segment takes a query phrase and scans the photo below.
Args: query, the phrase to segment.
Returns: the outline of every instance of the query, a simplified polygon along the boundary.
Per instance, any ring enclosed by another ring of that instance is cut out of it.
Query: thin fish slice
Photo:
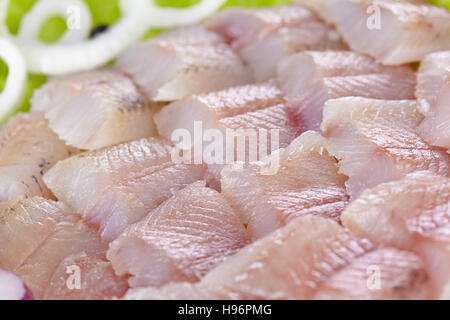
[[[246,84],[253,82],[253,77],[250,70],[233,50],[225,43],[213,44],[183,45],[179,43],[157,42],[152,40],[136,45],[127,50],[118,60],[116,64],[118,69],[132,77],[137,84],[151,101],[174,101],[193,94],[210,92],[234,86]]]
[[[406,68],[402,67],[386,67],[379,63],[368,55],[349,51],[344,51],[328,50],[326,51],[307,51],[294,54],[280,61],[277,71],[277,76],[280,81],[283,92],[289,97],[295,97],[297,93],[316,80],[323,78],[334,77],[354,76],[390,72],[403,69],[407,72]]]
[[[205,169],[201,166],[182,164],[177,164],[172,161],[172,144],[159,138],[147,138],[99,150],[84,153],[61,162],[54,167],[45,175],[44,180],[57,197],[81,214],[88,223],[100,228],[100,233],[104,241],[110,241],[116,238],[127,226],[140,220],[149,212],[171,196],[172,192],[202,178]]]
[[[374,188],[364,191],[361,196],[348,206],[342,214],[342,223],[360,236],[366,237],[378,243],[399,248],[413,251],[423,258],[432,281],[433,285],[434,298],[450,299],[450,179],[434,175],[428,172],[416,172],[408,175],[401,180],[382,184]]]
[[[322,21],[310,11],[302,7],[296,6],[287,6],[271,10],[265,9],[248,11],[244,9],[236,10],[220,13],[210,21],[211,28],[229,37],[231,33],[236,35],[232,42],[233,47],[238,50],[239,54],[252,69],[257,81],[265,81],[275,76],[277,63],[283,58],[299,51],[307,50],[342,49],[347,48],[333,29]],[[248,16],[247,20],[237,22],[238,17],[242,17]],[[247,26],[247,31],[243,28]]]
[[[283,228],[248,246],[227,260],[205,276],[199,284],[170,284],[161,288],[143,288],[131,290],[125,295],[124,299],[178,299],[183,298],[200,299],[310,299],[327,297],[337,299],[420,299],[427,298],[429,282],[422,262],[414,254],[390,248],[377,249],[370,241],[358,238],[332,220],[319,217],[309,216],[294,220]],[[380,274],[380,290],[373,290],[367,271],[372,266],[378,266]]]
[[[186,129],[194,136],[194,125],[196,121],[201,122],[203,129],[214,128],[219,126],[218,121],[223,118],[236,116],[241,114],[266,108],[280,104],[284,102],[281,90],[275,85],[271,83],[265,83],[261,84],[249,85],[235,87],[215,92],[188,97],[172,103],[164,108],[154,116],[155,121],[159,134],[167,139],[171,139],[173,132],[178,129]]]
[[[32,110],[42,111],[49,122],[50,128],[56,132],[60,138],[72,146],[82,149],[91,150],[124,142],[153,135],[155,130],[152,120],[155,106],[150,105],[129,78],[112,69],[103,69],[51,78],[46,84],[36,91],[32,99]]]
[[[19,114],[12,118],[0,133],[0,201],[7,201],[21,195],[26,196],[42,196],[48,198],[54,197],[51,192],[43,182],[42,177],[57,161],[68,157],[77,152],[74,148],[68,147],[65,143],[58,139],[58,136],[49,129],[47,122],[41,113],[35,112],[25,114]]]
[[[22,278],[37,299],[108,299],[114,297],[121,297],[128,288],[127,279],[115,275],[110,263],[106,259],[106,253],[107,245],[103,244],[95,231],[82,223],[79,216],[73,213],[65,205],[38,197],[28,198],[20,197],[0,205],[0,266],[13,272]]]
[[[304,130],[320,130],[322,119],[323,107],[326,101],[337,98],[351,96],[359,96],[368,98],[393,100],[414,99],[414,95],[416,80],[414,72],[408,68],[399,67],[380,73],[371,73],[355,75],[334,76],[321,78],[317,78],[313,76],[308,80],[302,79],[291,88],[286,88],[287,97],[290,113],[297,125]],[[293,83],[293,79],[289,79],[288,82]],[[333,73],[333,69],[327,72]],[[290,87],[288,83],[285,87]]]
[[[162,43],[185,45],[191,45],[214,44],[225,43],[227,40],[218,33],[208,30],[203,24],[198,24],[194,25],[185,26],[170,30],[166,31],[151,39],[151,41]]]
[[[419,128],[419,133],[428,143],[445,148],[450,151],[450,51],[443,51],[430,54],[423,59],[417,77],[417,87],[416,94],[421,102],[422,111],[425,117]]]
[[[131,226],[117,239],[111,243],[108,256],[117,274],[122,275],[129,274],[133,275],[129,281],[131,287],[161,286],[167,283],[183,281],[196,282],[210,270],[249,243],[249,236],[242,223],[222,196],[216,191],[205,187],[205,182],[200,181],[190,185],[174,194],[174,196],[154,210],[143,220]]]
[[[367,0],[318,0],[314,1],[304,0],[296,0],[295,2],[312,8],[327,21],[336,25],[338,31],[354,51],[366,53],[387,65],[398,65],[421,60],[426,54],[436,51],[450,49],[450,13],[445,9],[429,4],[424,1]]]
[[[306,132],[296,139],[285,149],[278,150],[266,159],[262,164],[243,167],[227,166],[222,172],[222,192],[246,225],[253,239],[257,239],[262,237],[292,220],[305,215],[318,215],[339,221],[339,215],[347,203],[348,199],[344,185],[346,177],[338,173],[338,167],[334,158],[328,154],[326,140],[318,134],[313,132]]]
[[[284,27],[298,27],[305,23],[318,21],[318,17],[309,9],[305,7],[294,5],[288,5],[284,6],[275,6],[271,8],[255,9],[232,8],[221,11],[208,20],[206,24],[207,28],[220,34],[232,44],[235,49],[240,49],[256,40],[260,39],[273,32]]]
[[[329,141],[328,149],[339,161],[339,172],[350,177],[346,183],[347,189],[352,198],[356,198],[364,189],[373,187],[381,183],[399,179],[411,172],[421,170],[429,170],[440,175],[450,175],[450,156],[442,149],[430,146],[417,135],[417,128],[423,119],[419,111],[418,104],[416,100],[401,100],[397,101],[369,99],[358,97],[348,97],[328,101],[325,105],[322,130]]]

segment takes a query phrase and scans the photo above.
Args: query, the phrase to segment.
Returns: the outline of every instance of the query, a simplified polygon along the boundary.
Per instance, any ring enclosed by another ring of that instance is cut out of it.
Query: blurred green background
[[[103,24],[109,25],[114,23],[120,16],[118,4],[118,0],[84,0],[90,8],[92,13],[94,27]],[[18,29],[21,18],[33,5],[38,0],[12,0],[8,9],[7,24],[11,33],[16,33]],[[48,20],[42,27],[40,31],[40,39],[45,42],[51,43],[57,40],[66,29],[65,21],[62,18],[54,17]],[[29,108],[29,100],[34,90],[40,86],[45,82],[46,77],[41,75],[29,74],[26,92],[23,102],[17,111],[27,111]],[[291,0],[228,0],[224,7],[232,6],[259,7],[283,4],[289,3]],[[162,6],[185,7],[199,2],[199,0],[157,0],[157,3]],[[3,89],[8,71],[7,67],[0,59],[0,93]],[[450,0],[430,0],[430,2],[436,4],[444,6],[450,9]],[[160,30],[149,30],[147,37],[157,34]]]

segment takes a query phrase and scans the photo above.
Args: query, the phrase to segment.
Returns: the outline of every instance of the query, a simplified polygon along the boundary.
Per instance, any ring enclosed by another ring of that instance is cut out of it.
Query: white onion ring
[[[22,17],[17,37],[23,41],[38,42],[38,35],[43,22],[55,15],[63,17],[67,22],[68,28],[66,31],[56,43],[72,43],[84,40],[89,36],[92,25],[92,18],[89,8],[86,3],[80,0],[40,0],[31,9],[31,10]],[[72,26],[73,22],[77,25]],[[74,12],[74,10],[78,10],[78,12]]]
[[[99,67],[118,56],[122,51],[141,38],[147,30],[149,25],[149,14],[150,6],[148,0],[127,0],[132,2],[126,15],[105,32],[92,39],[72,44],[47,44],[25,41],[13,36],[8,33],[8,35],[22,51],[30,72],[51,75],[55,75],[68,73],[91,69]],[[6,3],[10,0],[2,0]],[[6,22],[1,21],[2,25]]]
[[[174,27],[199,21],[213,12],[223,4],[226,0],[206,0],[187,8],[162,8],[156,5],[154,0],[122,0],[121,6],[124,16],[113,26],[95,38],[75,43],[68,43],[46,44],[29,40],[29,36],[15,37],[8,32],[5,21],[9,0],[0,0],[0,31],[12,40],[22,52],[30,72],[49,75],[57,75],[87,70],[99,67],[116,57],[128,47],[139,40],[152,27]]]
[[[201,0],[201,2],[186,8],[179,8],[161,7],[156,4],[155,0],[151,0],[151,19],[150,26],[157,28],[166,28],[195,23],[207,17],[218,9],[227,1],[225,0]]]
[[[1,119],[10,114],[21,101],[24,90],[26,85],[27,75],[26,65],[23,57],[19,49],[8,40],[0,37],[0,57],[8,66],[8,75],[4,89],[0,94],[0,119]]]

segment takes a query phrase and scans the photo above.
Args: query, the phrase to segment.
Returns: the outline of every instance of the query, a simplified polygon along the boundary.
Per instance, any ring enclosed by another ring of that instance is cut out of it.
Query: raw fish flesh
[[[161,288],[141,288],[128,291],[124,298],[129,299],[281,299],[314,299],[318,298],[343,299],[423,299],[429,296],[429,279],[422,261],[412,253],[391,248],[377,248],[372,242],[355,236],[332,220],[314,216],[306,216],[292,221],[286,226],[278,230],[246,247],[207,274],[199,284],[173,283]],[[378,266],[379,276],[372,282],[370,270],[374,266]],[[374,290],[378,280],[379,289]]]
[[[414,172],[400,180],[382,184],[372,189],[365,190],[358,199],[353,202],[346,208],[341,217],[343,224],[349,228],[359,236],[366,237],[379,244],[412,251],[421,256],[425,263],[433,285],[434,298],[450,299],[450,179],[445,177],[437,176],[427,172]]]
[[[169,198],[173,192],[191,183],[203,178],[204,168],[200,165],[177,164],[172,161],[172,144],[160,138],[147,138],[107,148],[80,154],[59,163],[44,176],[44,180],[59,200],[63,201],[76,211],[82,214],[87,223],[100,228],[100,234],[105,241],[110,241],[116,238],[127,226],[140,220],[150,211]]]
[[[417,133],[417,128],[424,118],[419,111],[418,104],[416,100],[397,100],[399,101],[369,99],[358,97],[348,97],[328,101],[325,105],[324,112],[324,118],[321,128],[329,142],[328,151],[339,160],[339,172],[349,177],[346,184],[350,196],[354,199],[365,189],[373,187],[381,183],[399,179],[412,171],[429,170],[437,174],[446,176],[450,174],[450,157],[445,150],[428,145]]]
[[[10,120],[0,133],[0,202],[13,199],[18,196],[42,196],[46,198],[53,198],[52,194],[43,181],[42,176],[58,161],[77,153],[76,149],[69,147],[63,142],[59,140],[57,135],[50,130],[47,122],[41,113],[37,112],[33,112],[28,114],[21,114],[17,115]]]
[[[148,214],[143,220],[131,226],[118,238],[109,245],[108,257],[118,275],[130,274],[132,275],[129,281],[131,287],[161,286],[170,282],[177,282],[181,281],[196,282],[210,270],[249,243],[249,236],[242,223],[222,196],[217,191],[205,187],[205,182],[198,181],[175,193],[173,197]]]
[[[112,69],[103,69],[56,77],[51,79],[39,89],[35,91],[32,101],[32,109],[36,111],[42,111],[49,122],[50,128],[56,132],[60,138],[72,146],[82,149],[91,150],[153,135],[155,130],[152,118],[155,107],[148,103],[129,78]]]

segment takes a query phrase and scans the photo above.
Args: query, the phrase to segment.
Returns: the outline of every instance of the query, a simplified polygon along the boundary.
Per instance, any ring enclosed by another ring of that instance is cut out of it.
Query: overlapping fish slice
[[[355,236],[332,220],[319,217],[309,216],[291,221],[288,225],[249,245],[210,272],[197,284],[170,284],[161,288],[141,288],[131,290],[125,295],[125,299],[296,299],[328,298],[341,299],[420,299],[428,297],[429,281],[423,263],[418,257],[411,253],[390,248],[376,248],[372,242]],[[373,285],[380,285],[376,291],[368,279],[368,271],[371,266],[378,266],[379,276]]]
[[[308,51],[293,55],[281,61],[278,67],[278,75],[289,106],[290,113],[299,127],[305,130],[319,130],[322,119],[323,105],[327,100],[347,96],[360,96],[368,98],[397,100],[402,99],[414,99],[416,76],[410,67],[387,67],[382,65],[366,55],[348,51],[334,51],[318,52]]]
[[[21,197],[4,203],[0,207],[0,267],[11,271],[20,276],[32,292],[34,297],[38,299],[105,299],[122,296],[128,288],[127,279],[115,275],[110,263],[106,258],[107,245],[103,244],[95,230],[88,227],[81,222],[81,216],[72,213],[65,205],[38,197],[28,198]]]
[[[138,90],[129,78],[112,69],[103,69],[56,77],[50,79],[46,84],[36,91],[32,99],[32,110],[42,111],[49,122],[50,128],[56,132],[60,138],[72,146],[82,149],[91,150],[153,135],[155,131],[152,117],[156,107],[148,103],[146,99]]]
[[[307,50],[345,49],[346,45],[342,42],[333,28],[321,21],[316,14],[304,7],[292,5],[278,7],[261,9],[256,10],[232,8],[217,14],[206,23],[209,28],[223,35],[239,53],[242,58],[250,65],[257,81],[264,81],[276,76],[276,66],[280,59],[298,51]]]
[[[56,162],[77,153],[76,149],[66,146],[65,143],[58,139],[57,135],[50,130],[47,122],[41,113],[34,112],[27,114],[20,114],[13,117],[3,129],[0,134],[0,201],[10,200],[20,195],[27,196],[42,196],[48,198],[54,197],[51,192],[44,183],[42,179],[43,174],[49,170]]]
[[[433,175],[429,172],[416,172],[408,175],[401,180],[382,184],[374,188],[364,191],[361,196],[348,206],[342,214],[342,222],[354,232],[360,236],[366,237],[378,243],[414,251],[422,257],[427,266],[433,285],[434,298],[450,299],[450,178]]]
[[[418,74],[416,95],[420,99],[422,108],[425,118],[419,128],[420,135],[428,142],[432,145],[440,146],[450,151],[450,51],[443,51],[427,55],[421,62],[420,68]]]
[[[129,281],[131,287],[161,286],[170,282],[177,282],[181,281],[196,282],[210,270],[249,243],[249,236],[242,223],[221,194],[214,190],[205,187],[205,182],[198,181],[175,193],[173,197],[162,204],[141,221],[129,227],[121,236],[111,243],[108,256],[117,274],[122,275],[129,274],[133,275]]]
[[[450,172],[450,158],[444,149],[431,146],[421,139],[417,133],[417,128],[423,119],[418,107],[418,102],[414,100],[401,100],[397,101],[369,99],[357,97],[348,97],[328,101],[325,105],[322,130],[329,141],[328,149],[339,161],[339,172],[349,177],[346,186],[351,198],[357,197],[364,189],[373,187],[381,183],[399,179],[408,173],[420,170],[429,170],[437,174],[447,176]]]
[[[253,76],[251,70],[246,66],[238,55],[226,44],[221,36],[205,29],[203,26],[193,26],[186,29],[180,29],[164,33],[157,37],[133,46],[123,53],[116,63],[118,69],[132,77],[141,90],[145,93],[149,100],[156,101],[173,101],[193,94],[204,93],[253,82]]]
[[[290,221],[304,215],[318,215],[339,221],[339,215],[347,203],[348,199],[344,185],[346,177],[338,173],[338,167],[334,158],[328,154],[326,140],[318,134],[313,132],[306,132],[296,139],[286,148],[273,153],[261,163],[240,168],[230,165],[222,171],[222,192],[246,225],[253,239],[260,238]]]
[[[187,149],[194,147],[194,152],[201,151],[198,162],[207,164],[210,174],[209,185],[220,189],[220,172],[224,164],[239,161],[248,163],[258,161],[280,147],[285,147],[297,136],[301,133],[297,126],[288,113],[282,93],[274,83],[269,82],[261,84],[242,86],[202,95],[196,95],[173,103],[164,108],[154,116],[159,134],[168,139],[178,139],[182,136],[179,130],[183,130],[189,137],[189,143],[175,141],[180,149]]]
[[[294,2],[310,7],[328,22],[333,23],[344,39],[354,51],[366,53],[387,65],[397,65],[421,60],[426,54],[436,51],[450,49],[450,13],[446,10],[430,4],[421,0],[404,0],[400,1],[392,0],[319,0],[315,1],[303,0],[297,0]]]
[[[106,241],[110,241],[116,238],[127,226],[140,220],[150,211],[169,198],[173,192],[191,183],[203,178],[204,168],[199,165],[178,164],[172,161],[172,144],[160,138],[147,138],[107,148],[81,154],[58,163],[44,176],[44,180],[59,200],[63,201],[82,215],[88,223],[100,228],[101,237]]]

